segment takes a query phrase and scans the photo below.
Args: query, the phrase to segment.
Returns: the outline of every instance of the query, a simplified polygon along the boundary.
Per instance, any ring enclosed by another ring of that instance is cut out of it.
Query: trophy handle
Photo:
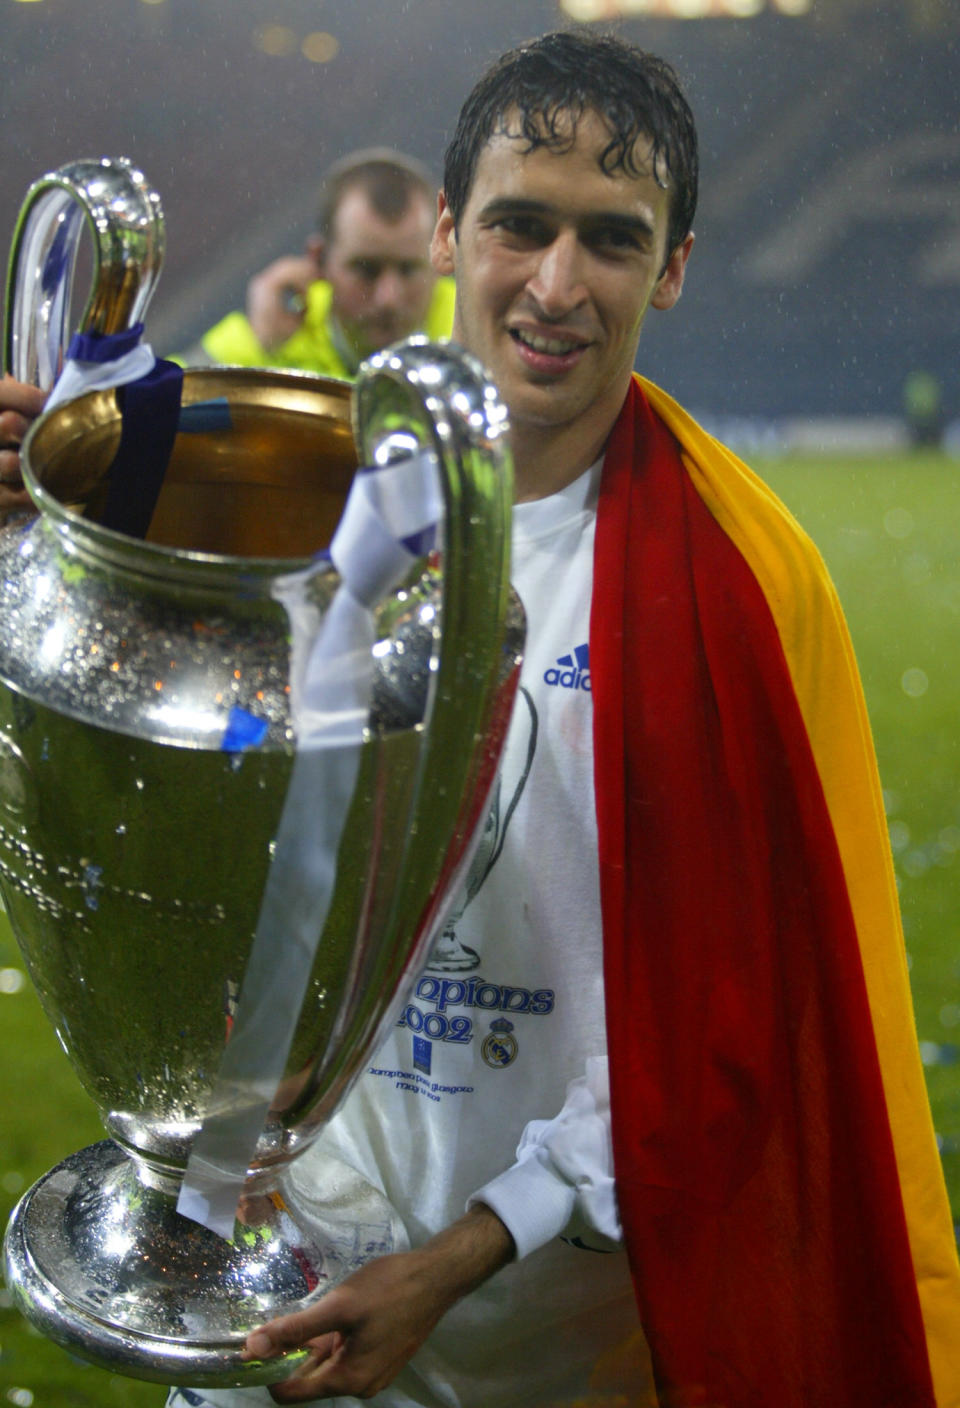
[[[92,238],[93,263],[90,293],[79,324],[79,331],[106,334],[123,331],[142,320],[161,271],[165,244],[164,218],[159,197],[129,158],[77,159],[37,180],[28,190],[15,227],[8,267],[2,347],[3,367],[19,380],[49,391],[59,372],[71,330],[67,328],[80,238],[85,224]]]
[[[439,907],[450,873],[463,867],[487,799],[496,765],[481,749],[464,749],[463,740],[486,737],[498,696],[497,683],[504,659],[506,623],[510,598],[510,528],[514,479],[507,410],[488,372],[476,358],[454,343],[438,344],[420,334],[371,357],[360,370],[353,400],[354,435],[361,463],[383,465],[415,449],[432,449],[438,460],[445,510],[439,542],[443,561],[439,661],[435,675],[423,759],[422,795],[429,798],[434,817],[444,812],[452,842],[443,876],[430,887]],[[465,811],[457,798],[473,798]]]

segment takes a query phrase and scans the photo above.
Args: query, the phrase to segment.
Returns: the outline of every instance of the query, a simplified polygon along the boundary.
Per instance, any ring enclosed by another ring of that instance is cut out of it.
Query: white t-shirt
[[[317,1143],[358,1170],[397,1208],[414,1246],[458,1218],[477,1191],[510,1227],[521,1255],[449,1312],[393,1384],[370,1401],[382,1408],[556,1408],[592,1391],[636,1393],[643,1382],[645,1353],[624,1251],[594,1229],[617,1232],[609,1137],[602,951],[593,774],[592,715],[588,646],[598,465],[559,494],[514,508],[512,579],[528,614],[522,678],[493,814],[466,888],[465,903],[439,939],[397,1025]],[[211,1402],[226,1404],[228,1395],[208,1393]]]

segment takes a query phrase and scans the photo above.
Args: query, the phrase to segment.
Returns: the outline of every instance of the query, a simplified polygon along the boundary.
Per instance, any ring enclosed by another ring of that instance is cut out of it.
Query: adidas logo
[[[573,652],[558,658],[556,665],[545,670],[544,678],[546,684],[567,689],[581,689],[587,692],[591,691],[588,643],[576,647]]]

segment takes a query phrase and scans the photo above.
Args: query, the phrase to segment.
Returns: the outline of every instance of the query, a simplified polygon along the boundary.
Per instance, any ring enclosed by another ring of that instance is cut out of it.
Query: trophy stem
[[[233,1238],[225,1240],[176,1212],[178,1180],[130,1157],[112,1141],[103,1141],[67,1158],[36,1183],[21,1200],[10,1221],[4,1246],[7,1280],[19,1308],[38,1329],[74,1353],[112,1371],[160,1383],[226,1387],[271,1383],[288,1376],[304,1354],[289,1355],[280,1360],[243,1362],[240,1356],[247,1333],[265,1320],[308,1305],[369,1259],[393,1250],[404,1235],[386,1200],[346,1165],[311,1150],[308,1177],[296,1161],[275,1176],[257,1174],[241,1201]]]

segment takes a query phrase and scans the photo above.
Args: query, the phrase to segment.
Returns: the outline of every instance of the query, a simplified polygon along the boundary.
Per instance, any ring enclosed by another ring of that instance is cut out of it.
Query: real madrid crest
[[[491,1023],[491,1029],[481,1045],[481,1055],[486,1064],[495,1068],[503,1068],[512,1063],[518,1054],[518,1043],[513,1034],[513,1024],[504,1018],[499,1018]]]

